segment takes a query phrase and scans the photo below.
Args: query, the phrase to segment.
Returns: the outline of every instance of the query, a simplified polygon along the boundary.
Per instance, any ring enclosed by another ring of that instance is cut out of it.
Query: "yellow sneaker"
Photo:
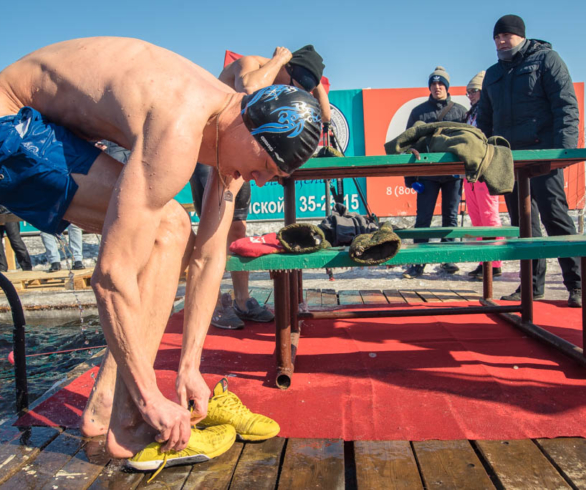
[[[127,461],[127,466],[140,471],[149,471],[158,469],[151,479],[155,477],[164,466],[175,466],[203,462],[221,455],[230,449],[235,442],[236,434],[234,427],[227,425],[218,425],[202,430],[193,427],[188,445],[184,450],[177,452],[173,450],[165,453],[160,452],[162,444],[157,442],[151,443]]]
[[[223,378],[214,388],[213,395],[209,403],[207,417],[197,424],[206,427],[216,426],[220,424],[229,424],[235,428],[237,435],[240,440],[251,441],[259,441],[271,438],[275,436],[279,433],[280,429],[279,425],[273,420],[263,415],[252,413],[241,401],[234,393],[228,391],[228,382],[227,378]]]

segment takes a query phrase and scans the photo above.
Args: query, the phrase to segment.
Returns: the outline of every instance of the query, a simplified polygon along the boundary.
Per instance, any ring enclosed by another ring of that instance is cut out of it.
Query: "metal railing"
[[[0,285],[6,296],[11,309],[13,321],[13,339],[16,399],[16,409],[18,414],[28,407],[28,387],[26,367],[25,336],[25,320],[24,313],[20,299],[13,284],[0,271]]]

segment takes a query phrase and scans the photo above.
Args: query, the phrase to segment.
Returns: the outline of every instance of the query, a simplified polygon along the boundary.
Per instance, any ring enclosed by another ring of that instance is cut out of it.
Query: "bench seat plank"
[[[515,238],[519,238],[519,227],[509,226],[507,227],[442,227],[418,228],[398,229],[393,231],[402,239],[406,239],[427,238],[431,239],[436,238],[497,238],[502,237]]]
[[[586,237],[582,235],[524,238],[496,241],[484,241],[412,244],[403,245],[399,253],[384,265],[403,265],[416,263],[473,262],[504,260],[523,260],[580,256],[586,256]],[[285,270],[351,267],[363,267],[351,259],[346,248],[332,248],[309,254],[272,254],[254,258],[230,256],[227,262],[227,271],[237,271]]]

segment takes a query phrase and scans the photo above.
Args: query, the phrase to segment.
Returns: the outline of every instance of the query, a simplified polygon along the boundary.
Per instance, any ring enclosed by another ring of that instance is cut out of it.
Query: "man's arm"
[[[566,65],[555,51],[551,51],[544,61],[544,70],[542,79],[545,92],[550,104],[553,117],[554,148],[576,148],[578,143],[579,129],[579,110],[572,80]]]
[[[244,92],[250,95],[257,90],[272,85],[281,68],[289,62],[291,58],[291,53],[287,48],[281,47],[277,47],[273,55],[272,59],[262,66],[261,66],[256,58],[252,56],[247,56],[237,60],[238,65],[236,69],[234,83],[234,89],[238,92]]]
[[[328,94],[321,83],[313,90],[312,94],[318,101],[320,105],[323,123],[331,123],[331,112]]]
[[[199,140],[197,131],[182,131],[184,127],[203,128],[202,115],[189,111],[188,119],[178,119],[173,126],[164,118],[153,118],[145,123],[144,133],[139,135],[128,163],[124,166],[110,200],[103,229],[103,239],[97,265],[92,280],[98,303],[102,328],[124,384],[143,419],[158,432],[157,441],[167,441],[162,450],[185,448],[191,434],[188,410],[165,398],[158,388],[153,365],[158,346],[157,342],[145,342],[145,337],[150,335],[149,324],[144,322],[144,311],[138,279],[139,274],[151,272],[158,265],[150,260],[157,255],[157,243],[159,229],[166,212],[165,207],[183,187],[193,172],[194,158],[199,152]],[[177,249],[178,261],[185,250]],[[170,161],[175,161],[170,172]]]
[[[215,169],[208,179],[203,199],[202,212],[194,249],[190,258],[185,296],[185,312],[182,351],[176,384],[176,388],[181,406],[186,407],[189,400],[194,400],[194,412],[191,423],[196,423],[206,416],[210,390],[200,374],[200,365],[203,346],[213,313],[226,263],[226,243],[234,211],[234,199],[228,201],[223,198],[223,187],[218,178],[218,174]],[[228,182],[228,189],[235,197],[243,184],[242,178]]]
[[[487,92],[486,93],[484,82],[483,85],[480,99],[478,103],[478,111],[476,123],[478,128],[484,133],[487,138],[491,137],[493,132],[493,111],[491,102]]]

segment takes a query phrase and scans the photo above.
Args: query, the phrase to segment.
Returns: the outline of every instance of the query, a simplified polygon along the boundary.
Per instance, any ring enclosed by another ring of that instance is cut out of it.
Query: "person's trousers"
[[[67,229],[69,238],[69,246],[64,245],[65,253],[65,257],[72,255],[74,261],[82,261],[83,257],[83,239],[82,230],[78,227],[74,225],[70,225]],[[59,251],[61,247],[56,236],[47,233],[41,232],[41,238],[46,250],[47,261],[50,263],[60,262],[61,260]]]
[[[17,261],[23,270],[31,270],[32,268],[31,258],[20,234],[20,222],[9,222],[0,226],[0,271],[7,271],[8,267],[7,261],[3,244],[3,240],[4,234],[6,234],[15,253]]]
[[[532,203],[531,209],[532,217],[531,228],[533,237],[542,237],[540,222],[540,218],[549,236],[572,235],[576,234],[575,224],[569,215],[569,210],[564,189],[563,169],[557,169],[545,175],[531,178],[530,183]],[[563,281],[568,291],[581,288],[579,261],[575,258],[559,258],[558,260],[562,271]],[[534,294],[543,294],[545,286],[546,259],[535,259],[533,263],[533,282]],[[513,192],[505,195],[508,210],[512,226],[519,226],[519,213],[517,184],[516,182]]]
[[[467,210],[473,226],[502,227],[499,211],[499,196],[491,196],[485,182],[470,183],[464,179],[464,188]],[[493,261],[493,267],[501,267],[502,261]],[[503,239],[503,237],[499,237],[495,239]],[[477,239],[482,241],[482,238]]]
[[[433,180],[419,177],[418,181],[423,185],[423,190],[417,194],[417,206],[415,228],[425,228],[430,227],[432,220],[435,207],[440,190],[442,195],[442,227],[457,227],[458,209],[461,198],[462,190],[462,179],[452,179],[444,181]],[[424,243],[430,241],[427,239],[415,239],[413,243]],[[454,239],[442,239],[442,241],[454,241]]]

